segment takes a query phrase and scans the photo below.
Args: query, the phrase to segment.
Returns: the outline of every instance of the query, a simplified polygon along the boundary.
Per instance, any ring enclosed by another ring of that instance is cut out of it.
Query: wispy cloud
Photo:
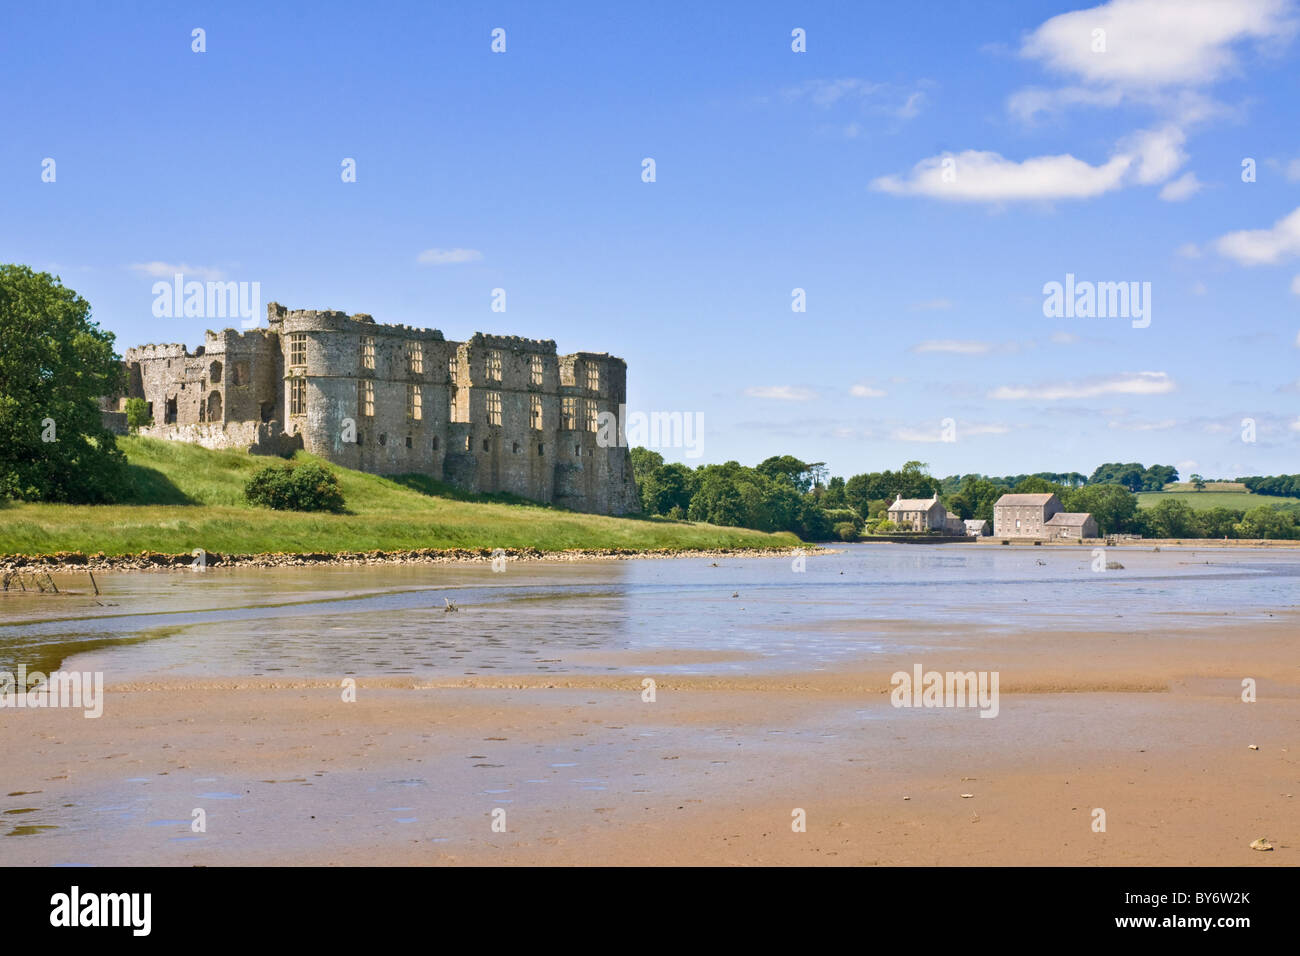
[[[224,279],[223,271],[215,267],[194,266],[184,263],[171,263],[160,261],[151,262],[131,264],[128,268],[134,271],[153,277],[171,279],[177,274],[181,274],[189,278],[205,281],[214,281]]]
[[[850,394],[855,397],[864,398],[870,398],[885,397],[886,391],[863,384],[854,384],[850,389]]]
[[[774,386],[748,387],[744,391],[745,396],[753,398],[768,399],[786,401],[807,401],[817,398],[816,393],[808,388],[786,385]]]
[[[994,152],[973,150],[942,154],[921,160],[905,176],[889,175],[872,180],[871,188],[896,196],[919,196],[957,202],[1045,201],[1092,198],[1130,185],[1150,185],[1167,179],[1187,160],[1182,145],[1186,136],[1176,127],[1169,126],[1137,132],[1119,143],[1109,161],[1096,166],[1068,154],[1034,157],[1017,162]]]
[[[1242,230],[1226,234],[1215,241],[1215,249],[1222,255],[1232,259],[1240,264],[1250,266],[1274,263],[1300,254],[1300,207],[1265,229]]]
[[[876,82],[855,76],[830,79],[812,79],[782,90],[781,97],[788,102],[806,101],[823,110],[840,105],[853,105],[866,112],[905,120],[914,118],[921,110],[926,98],[924,90],[903,88],[891,83]]]
[[[1185,201],[1203,188],[1203,184],[1198,179],[1194,172],[1189,172],[1166,184],[1158,194],[1160,199],[1164,201],[1175,202]]]
[[[432,248],[419,253],[417,260],[420,264],[437,265],[459,264],[483,260],[483,255],[479,250],[459,248],[446,249]]]
[[[1179,423],[1171,418],[1163,421],[1149,422],[1130,422],[1110,421],[1108,425],[1111,429],[1140,432],[1163,430],[1171,429],[1177,427]]]
[[[994,343],[979,341],[943,339],[941,340],[925,340],[910,347],[908,351],[919,354],[930,353],[949,353],[969,355],[982,355],[991,352],[996,347]]]
[[[956,438],[964,438],[981,435],[999,435],[1009,433],[1009,426],[1002,424],[968,424],[958,422],[955,427],[955,432],[946,434],[942,427],[922,427],[904,426],[893,429],[890,434],[891,438],[899,441],[925,443],[951,442]]]
[[[1151,395],[1168,393],[1175,390],[1175,384],[1166,372],[1145,371],[1072,382],[1059,382],[1033,385],[1001,386],[989,392],[988,398],[1002,400],[1019,400],[1032,399],[1050,401],[1087,398],[1118,394]]]

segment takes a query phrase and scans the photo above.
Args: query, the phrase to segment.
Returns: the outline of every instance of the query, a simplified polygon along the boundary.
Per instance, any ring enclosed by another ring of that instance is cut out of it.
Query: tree
[[[1193,474],[1189,477],[1195,490],[1204,490],[1206,487],[1206,483],[1201,475],[1197,474]]]
[[[1220,507],[1216,507],[1200,512],[1199,519],[1202,536],[1208,538],[1222,538],[1231,537],[1234,533],[1234,526],[1241,521],[1244,513],[1242,511]]]
[[[116,446],[114,436],[103,427],[99,398],[121,392],[123,380],[122,365],[113,350],[114,337],[92,321],[90,305],[56,277],[18,265],[0,265],[0,422],[0,497],[69,502],[107,502],[119,496],[125,476],[125,457]]]
[[[814,486],[814,470],[825,463],[808,464],[790,455],[770,456],[753,469],[760,474],[774,480],[786,480],[801,493],[806,493]]]
[[[1156,537],[1173,539],[1199,536],[1198,516],[1192,507],[1185,502],[1175,498],[1163,498],[1146,512],[1146,517],[1150,533]]]
[[[1261,505],[1246,512],[1234,529],[1236,536],[1240,538],[1282,539],[1295,537],[1296,527],[1294,519],[1291,515],[1281,512],[1268,505]]]
[[[680,463],[672,463],[658,466],[643,479],[638,479],[642,502],[643,511],[648,514],[659,515],[669,514],[675,507],[685,511],[689,506],[694,488],[694,475],[688,467]]]
[[[125,404],[125,411],[129,428],[133,431],[141,427],[146,427],[154,424],[148,408],[148,403],[142,398],[133,397],[128,399]]]
[[[640,446],[630,448],[629,453],[635,479],[639,483],[653,471],[664,464],[663,455]]]
[[[1090,484],[1085,487],[1067,492],[1062,501],[1064,509],[1071,512],[1088,512],[1092,514],[1102,534],[1135,533],[1141,531],[1137,516],[1137,497],[1120,484]]]

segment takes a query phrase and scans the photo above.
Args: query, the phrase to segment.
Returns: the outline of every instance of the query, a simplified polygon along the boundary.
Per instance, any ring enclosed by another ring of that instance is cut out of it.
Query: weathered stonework
[[[150,345],[127,350],[128,393],[148,401],[155,424],[141,434],[272,455],[296,446],[342,466],[383,475],[423,473],[474,492],[505,492],[583,512],[621,514],[638,510],[638,498],[627,447],[601,447],[597,440],[597,416],[604,411],[616,415],[626,396],[626,362],[602,352],[557,356],[554,341],[476,334],[466,342],[447,342],[440,331],[374,323],[370,315],[294,309],[268,304],[268,330],[206,332],[204,345],[189,353],[182,344]]]

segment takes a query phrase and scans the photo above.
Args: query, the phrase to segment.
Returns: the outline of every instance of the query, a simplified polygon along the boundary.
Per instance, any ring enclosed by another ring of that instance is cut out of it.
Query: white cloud
[[[1187,199],[1204,187],[1194,172],[1188,172],[1179,178],[1166,184],[1159,193],[1159,198],[1164,201],[1177,202]]]
[[[800,387],[783,385],[779,386],[749,387],[744,390],[745,395],[752,398],[772,399],[787,401],[805,401],[817,398],[816,393],[809,389]]]
[[[920,90],[907,90],[890,83],[880,83],[853,76],[834,79],[812,79],[781,91],[781,96],[788,102],[805,100],[822,109],[828,109],[842,103],[856,103],[870,113],[888,115],[900,119],[911,119],[918,115],[925,101],[925,93]],[[855,123],[844,131],[852,138],[860,131]]]
[[[1191,288],[1192,293],[1198,296],[1202,296],[1206,294],[1208,290],[1206,286],[1202,281],[1199,280],[1195,282]]]
[[[1198,461],[1189,459],[1174,463],[1176,468],[1180,473],[1191,473],[1200,467]]]
[[[945,437],[943,428],[922,428],[900,427],[893,430],[889,436],[894,440],[910,442],[933,443],[951,441],[952,437]],[[1006,434],[1010,430],[1008,426],[1001,424],[963,424],[957,426],[956,435],[962,437],[989,434]]]
[[[1290,290],[1293,294],[1300,295],[1300,274],[1293,277],[1290,287]]]
[[[1070,75],[1101,89],[1150,90],[1171,86],[1204,86],[1237,71],[1236,44],[1284,39],[1294,31],[1290,0],[1113,0],[1090,9],[1069,12],[1050,18],[1025,38],[1020,53],[1057,72]],[[1094,52],[1094,30],[1104,30],[1105,52]]]
[[[935,298],[937,299],[928,300],[912,303],[907,307],[912,311],[924,311],[947,310],[953,307],[952,301],[946,298]]]
[[[1081,341],[1080,336],[1064,331],[1057,331],[1052,333],[1050,339],[1054,344],[1063,345],[1071,345],[1076,344]]]
[[[879,177],[871,182],[872,189],[898,196],[919,196],[963,202],[1041,201],[1092,198],[1134,183],[1148,186],[1170,177],[1187,159],[1182,147],[1186,135],[1174,126],[1135,132],[1120,142],[1113,156],[1102,165],[1093,165],[1068,154],[1034,157],[1017,162],[990,151],[967,150],[956,154],[943,154],[920,160],[906,176],[890,175]]]
[[[994,399],[1009,400],[1032,399],[1050,401],[1098,397],[1103,395],[1124,394],[1151,395],[1172,392],[1176,386],[1166,372],[1140,372],[1074,382],[1060,382],[1028,386],[1001,386],[992,390],[987,397]]]
[[[1171,419],[1154,422],[1126,422],[1110,421],[1108,426],[1112,429],[1141,432],[1171,429],[1178,426],[1178,421]]]
[[[887,392],[864,384],[856,384],[850,387],[850,394],[855,397],[864,398],[871,398],[884,397]]]
[[[431,248],[423,251],[417,257],[418,263],[435,265],[458,264],[482,260],[483,256],[479,250],[458,248],[448,249]]]
[[[177,273],[189,278],[205,281],[216,281],[224,278],[224,274],[221,269],[185,264],[175,264],[159,261],[153,261],[145,263],[130,264],[129,268],[152,277],[172,279]]]
[[[1200,258],[1202,254],[1200,248],[1194,243],[1189,242],[1182,245],[1176,250],[1176,254],[1181,257],[1191,259]]]
[[[1288,424],[1288,427],[1290,430],[1300,432],[1300,419],[1299,419]]]
[[[1271,264],[1291,256],[1300,255],[1300,207],[1266,229],[1242,230],[1224,235],[1214,242],[1215,248],[1220,254],[1232,259],[1243,265]]]
[[[1286,167],[1284,175],[1288,182],[1300,182],[1300,159],[1295,159],[1290,161]]]
[[[977,341],[943,340],[926,340],[911,347],[910,351],[916,353],[929,353],[933,352],[963,354],[972,355],[989,353],[994,347],[992,343]]]

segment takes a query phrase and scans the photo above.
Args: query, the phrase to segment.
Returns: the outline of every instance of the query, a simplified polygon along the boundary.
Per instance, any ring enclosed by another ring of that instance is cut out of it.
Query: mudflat
[[[681,651],[584,651],[584,664],[614,667],[612,672],[357,677],[353,703],[339,677],[153,677],[109,684],[102,719],[85,719],[78,710],[0,711],[0,749],[5,753],[0,862],[7,864],[462,864],[832,864],[853,865],[1158,864],[1296,865],[1300,814],[1300,657],[1295,653],[1300,614],[1281,609],[1271,618],[1123,633],[1102,628],[986,634],[972,647],[916,646],[926,636],[911,628],[911,647],[825,668],[777,673],[718,674],[713,668],[744,665],[733,656],[687,655],[692,673],[667,672],[684,661]],[[891,677],[919,662],[928,670],[999,671],[1000,702],[994,720],[972,707],[895,707]],[[909,633],[905,622],[880,625],[883,632]],[[1254,703],[1242,700],[1245,679],[1254,681]],[[1250,849],[1263,836],[1274,850]]]

